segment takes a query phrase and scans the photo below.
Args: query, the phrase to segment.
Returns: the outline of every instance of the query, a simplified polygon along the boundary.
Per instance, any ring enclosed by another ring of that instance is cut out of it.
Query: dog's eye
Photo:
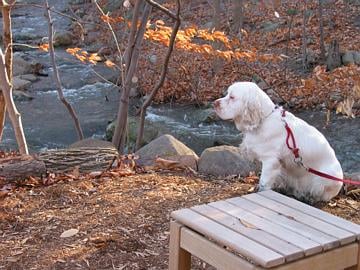
[[[231,96],[228,98],[233,99],[234,99],[234,96]]]

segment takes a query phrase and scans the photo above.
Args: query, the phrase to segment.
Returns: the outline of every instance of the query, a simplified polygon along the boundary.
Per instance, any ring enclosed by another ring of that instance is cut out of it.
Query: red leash
[[[302,162],[302,159],[299,153],[299,149],[296,144],[295,137],[291,129],[287,123],[284,118],[285,118],[286,111],[282,109],[281,116],[283,117],[282,119],[285,124],[285,128],[287,132],[286,143],[287,146],[289,150],[293,153],[294,157],[295,157],[294,162],[303,167],[309,172],[318,176],[332,180],[354,185],[360,185],[360,181],[357,181],[349,179],[342,179],[316,170],[310,167],[306,167]]]

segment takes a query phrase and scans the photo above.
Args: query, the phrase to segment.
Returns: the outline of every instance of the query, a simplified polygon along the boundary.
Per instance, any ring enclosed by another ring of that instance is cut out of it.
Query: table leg
[[[170,226],[170,234],[169,255],[169,270],[190,270],[191,264],[191,254],[185,250],[180,247],[181,231],[181,227],[183,226],[175,221],[171,221]]]

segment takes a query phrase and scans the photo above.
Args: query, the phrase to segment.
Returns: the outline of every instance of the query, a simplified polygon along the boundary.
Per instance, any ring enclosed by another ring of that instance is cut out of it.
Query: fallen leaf
[[[99,171],[92,171],[94,172],[90,172],[89,175],[91,178],[96,178],[102,175],[103,172]]]
[[[328,206],[333,208],[337,206],[337,203],[335,202],[330,202],[329,201]]]
[[[66,238],[71,237],[77,234],[79,231],[78,229],[70,229],[68,230],[63,232],[60,236],[62,238]]]
[[[256,227],[250,223],[247,222],[241,219],[238,219],[242,225],[243,225],[248,228],[255,229],[257,229],[257,227]]]

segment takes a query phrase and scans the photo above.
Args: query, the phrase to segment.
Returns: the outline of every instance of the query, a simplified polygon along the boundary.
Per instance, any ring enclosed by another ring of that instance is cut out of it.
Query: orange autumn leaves
[[[100,61],[102,61],[102,58],[96,53],[90,53],[80,48],[76,47],[74,48],[70,48],[66,49],[66,52],[74,56],[79,60],[82,62],[88,62],[95,65]],[[48,52],[49,48],[49,44],[45,43],[38,46],[39,49],[43,51]],[[112,62],[113,61],[107,60],[103,63],[108,67],[113,68],[117,65]]]
[[[236,59],[247,58],[248,61],[256,61],[254,60],[267,61],[276,60],[279,58],[271,54],[258,56],[255,50],[243,52],[239,48],[240,42],[237,38],[229,39],[224,32],[218,31],[213,31],[206,29],[199,29],[194,26],[193,27],[189,27],[183,30],[179,30],[177,34],[175,46],[176,48],[201,54],[206,57],[215,57],[225,59],[229,61],[232,59]],[[166,46],[169,45],[172,28],[164,25],[166,24],[161,20],[157,20],[154,28],[148,28],[145,34],[145,38],[152,41],[158,42]],[[223,44],[225,50],[215,49],[211,44],[199,44],[194,41],[195,39],[199,39],[206,41]]]
[[[240,41],[236,38],[229,39],[224,32],[218,31],[212,31],[208,29],[199,29],[194,26],[182,30],[179,30],[176,37],[175,47],[178,49],[201,54],[205,57],[210,57],[221,58],[230,61],[233,59],[237,59],[246,58],[247,61],[253,61],[257,60],[264,61],[274,61],[279,60],[279,57],[269,54],[258,55],[255,49],[247,51],[240,51]],[[165,25],[164,21],[158,20],[153,24],[148,23],[146,32],[144,38],[151,41],[163,44],[165,46],[169,46],[172,28]],[[89,54],[85,51],[79,48],[70,48],[66,51],[78,59],[83,62],[88,62],[95,64],[102,59],[96,54]],[[105,15],[101,16],[101,18],[104,22],[113,24],[126,22],[129,28],[132,23],[124,21],[126,20],[120,16],[115,18]],[[211,44],[197,44],[200,43],[204,43],[204,41],[220,44],[225,48],[224,50],[216,49]],[[48,44],[42,44],[38,48],[47,52],[48,49]],[[108,67],[115,67],[116,65],[108,59],[105,63]],[[203,42],[196,42],[199,38]]]

